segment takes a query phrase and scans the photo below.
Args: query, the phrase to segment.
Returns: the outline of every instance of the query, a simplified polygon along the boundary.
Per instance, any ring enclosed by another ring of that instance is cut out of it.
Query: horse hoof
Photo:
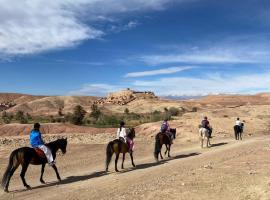
[[[133,163],[133,167],[136,167],[135,163],[134,165]]]
[[[119,170],[117,169],[114,171],[119,172]]]
[[[24,186],[29,190],[33,189],[28,185]]]
[[[6,187],[4,190],[4,192],[9,193],[9,191]]]
[[[40,181],[42,184],[46,184],[44,180],[40,180]]]

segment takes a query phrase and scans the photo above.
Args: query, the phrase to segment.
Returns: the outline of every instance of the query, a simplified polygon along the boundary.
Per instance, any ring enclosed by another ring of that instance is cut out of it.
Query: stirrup
[[[49,163],[48,162],[49,166],[52,166],[56,164],[56,163],[57,162],[53,161]]]

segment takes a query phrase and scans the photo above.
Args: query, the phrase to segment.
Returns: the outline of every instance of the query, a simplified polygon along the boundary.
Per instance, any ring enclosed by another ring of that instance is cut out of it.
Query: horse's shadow
[[[55,186],[58,185],[63,185],[77,182],[82,181],[88,180],[94,178],[101,177],[110,174],[105,171],[98,171],[88,175],[74,176],[70,176],[64,179],[60,182],[56,181],[52,182],[49,182],[43,185],[42,185],[31,187],[32,191],[34,189],[38,189]],[[201,153],[189,153],[191,154],[187,154],[177,155],[177,156],[155,162],[145,163],[136,165],[136,167],[132,168],[128,168],[123,170],[117,173],[124,173],[136,170],[144,169],[160,165],[164,164],[171,160],[180,159],[198,155]],[[20,190],[16,190],[9,192],[12,193],[16,193],[20,192],[27,191],[27,189],[24,189]]]
[[[219,143],[211,144],[211,148],[214,147],[222,146],[228,144],[227,142],[223,142]]]
[[[173,160],[185,158],[199,155],[201,153],[191,153],[189,154],[183,154],[168,158],[166,158],[162,160],[154,162],[141,164],[137,165],[135,166],[137,167],[127,169],[123,171],[118,172],[120,173],[124,173],[136,170],[144,169],[160,165],[167,163],[169,162],[167,161]]]
[[[31,187],[32,191],[34,189],[37,189],[49,187],[59,185],[63,185],[77,182],[82,181],[88,180],[88,179],[100,177],[108,174],[104,171],[97,171],[99,172],[95,172],[88,175],[74,176],[70,176],[64,179],[60,182],[56,181],[53,182],[49,182],[45,184],[37,186]],[[27,189],[22,189],[24,190],[16,190],[9,192],[12,193],[19,193],[17,192],[27,191]]]

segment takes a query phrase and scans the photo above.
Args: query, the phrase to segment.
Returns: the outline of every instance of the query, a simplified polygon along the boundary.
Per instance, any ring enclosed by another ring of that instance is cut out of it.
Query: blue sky
[[[124,0],[57,0],[40,1],[0,0],[0,66],[2,74],[0,81],[0,92],[12,92],[49,95],[95,95],[102,96],[110,92],[126,88],[131,88],[137,90],[150,90],[162,96],[202,95],[224,93],[251,94],[263,92],[270,92],[270,31],[270,2],[265,0],[224,0],[220,1],[212,0]]]

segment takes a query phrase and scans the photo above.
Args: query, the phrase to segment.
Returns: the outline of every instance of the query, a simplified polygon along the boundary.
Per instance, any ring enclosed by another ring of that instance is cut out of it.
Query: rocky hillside
[[[141,92],[136,91],[128,89],[120,91],[119,92],[111,93],[107,96],[107,97],[99,99],[95,102],[95,103],[99,105],[110,104],[121,105],[125,105],[133,101],[143,99],[158,99],[158,98],[154,93],[149,91]]]
[[[16,113],[17,111],[21,111],[37,116],[57,115],[60,108],[64,114],[71,112],[76,105],[81,105],[89,113],[93,104],[97,104],[101,108],[103,112],[114,113],[123,113],[126,108],[128,108],[130,112],[141,113],[149,113],[156,110],[164,112],[164,108],[176,107],[177,109],[191,110],[195,107],[199,109],[210,108],[221,108],[226,107],[231,108],[248,105],[270,105],[270,94],[268,93],[253,95],[213,95],[205,97],[201,99],[189,100],[174,100],[158,98],[153,92],[140,92],[128,89],[117,92],[108,94],[107,97],[102,98],[87,96],[39,96],[20,94],[4,93],[0,94],[0,112],[4,110],[11,113]]]

